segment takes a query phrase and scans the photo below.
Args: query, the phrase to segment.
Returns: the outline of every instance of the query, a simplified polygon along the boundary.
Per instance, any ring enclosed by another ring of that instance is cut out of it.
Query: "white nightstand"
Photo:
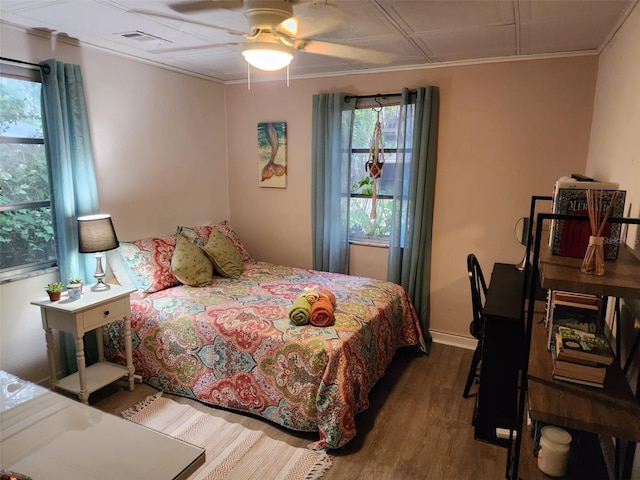
[[[101,292],[94,292],[86,285],[80,300],[70,300],[65,292],[60,301],[52,303],[49,299],[31,302],[41,308],[42,324],[45,331],[49,367],[52,387],[76,393],[83,403],[88,403],[89,394],[123,377],[128,375],[129,390],[134,391],[134,371],[132,353],[129,294],[136,290],[113,284],[110,290]],[[55,358],[52,329],[68,332],[74,334],[76,341],[78,372],[58,380]],[[104,361],[102,326],[120,318],[125,320],[125,341],[126,367]],[[84,333],[96,329],[99,361],[91,366],[85,367]]]

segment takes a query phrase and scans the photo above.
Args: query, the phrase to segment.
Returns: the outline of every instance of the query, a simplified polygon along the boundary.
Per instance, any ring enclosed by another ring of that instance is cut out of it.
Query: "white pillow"
[[[132,281],[126,269],[119,253],[119,249],[114,249],[106,252],[107,261],[107,265],[111,272],[118,282],[121,285],[128,288],[136,288],[135,284]]]

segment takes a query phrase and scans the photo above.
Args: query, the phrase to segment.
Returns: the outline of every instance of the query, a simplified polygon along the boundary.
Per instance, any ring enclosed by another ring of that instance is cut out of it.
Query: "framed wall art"
[[[258,148],[259,186],[264,187],[286,188],[287,170],[287,157],[286,153],[287,147],[286,122],[261,122],[257,124]]]

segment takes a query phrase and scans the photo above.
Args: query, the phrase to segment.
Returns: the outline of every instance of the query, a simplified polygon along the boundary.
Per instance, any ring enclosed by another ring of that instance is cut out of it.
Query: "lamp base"
[[[90,287],[91,291],[98,292],[106,291],[111,289],[111,287],[109,284],[105,284],[102,280],[102,278],[100,278],[97,283]]]
[[[105,275],[104,271],[102,267],[102,253],[98,252],[95,256],[96,260],[96,271],[94,276],[98,282],[91,287],[91,291],[98,292],[110,290],[111,286],[107,284],[105,284],[103,280]]]

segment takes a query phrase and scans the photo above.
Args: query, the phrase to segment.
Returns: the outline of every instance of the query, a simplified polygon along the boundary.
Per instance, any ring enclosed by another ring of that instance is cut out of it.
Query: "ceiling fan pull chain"
[[[251,82],[250,73],[251,69],[250,64],[247,63],[247,68],[248,74],[247,72],[248,84],[248,90],[250,90],[251,86],[250,87]]]

